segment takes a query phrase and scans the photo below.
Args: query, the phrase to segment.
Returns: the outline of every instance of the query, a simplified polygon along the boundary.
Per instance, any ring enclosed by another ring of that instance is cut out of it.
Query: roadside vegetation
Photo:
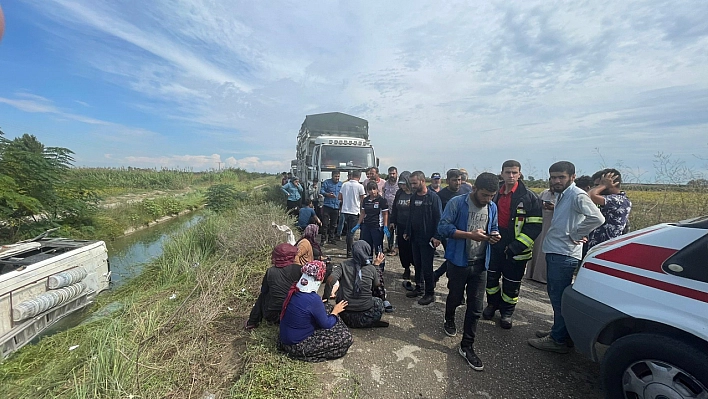
[[[203,221],[177,235],[165,246],[163,255],[145,269],[144,273],[113,292],[99,296],[95,310],[118,302],[121,309],[103,318],[42,339],[39,343],[23,348],[0,365],[0,398],[204,398],[211,394],[221,398],[296,398],[311,396],[317,382],[312,365],[290,360],[275,351],[277,328],[264,325],[251,333],[244,332],[242,325],[258,293],[263,273],[270,264],[270,250],[286,236],[270,226],[271,222],[293,225],[281,206],[260,202],[251,205],[243,204],[234,209],[217,214],[208,212]],[[257,190],[250,199],[263,199],[269,190]]]
[[[108,240],[122,235],[128,231],[146,226],[160,218],[203,207],[217,193],[232,195],[228,208],[246,199],[246,191],[256,186],[274,183],[274,176],[263,173],[253,173],[238,169],[203,172],[171,169],[158,170],[133,168],[75,168],[72,150],[60,147],[46,147],[34,136],[26,134],[12,140],[5,139],[0,130],[0,243],[9,243],[33,237],[49,229],[59,227],[58,235],[75,238]],[[215,203],[228,199],[222,196]],[[211,186],[221,187],[216,192]]]

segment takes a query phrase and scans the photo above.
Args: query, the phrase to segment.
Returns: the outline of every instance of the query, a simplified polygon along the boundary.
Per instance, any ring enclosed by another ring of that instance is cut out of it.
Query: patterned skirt
[[[383,299],[373,296],[374,306],[367,310],[358,312],[345,310],[341,313],[339,315],[346,325],[352,328],[366,328],[371,327],[376,322],[380,320],[384,311]]]
[[[310,362],[319,362],[331,359],[336,359],[345,355],[353,342],[352,335],[347,327],[340,318],[332,328],[328,329],[318,329],[308,338],[294,345],[286,345],[278,340],[278,348],[290,357],[294,359]]]

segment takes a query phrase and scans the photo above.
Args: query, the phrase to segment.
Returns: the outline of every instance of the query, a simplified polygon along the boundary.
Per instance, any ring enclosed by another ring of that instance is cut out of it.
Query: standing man
[[[386,200],[390,207],[393,207],[395,197],[399,189],[397,168],[394,166],[388,167],[388,177],[384,185],[382,195]],[[388,246],[387,255],[397,255],[396,249],[394,249],[395,239],[396,235],[394,230],[391,230],[389,225],[390,236],[387,238]]]
[[[339,196],[342,185],[340,181],[340,171],[334,170],[331,178],[324,181],[321,187],[320,193],[324,198],[322,212],[323,229],[321,241],[322,246],[326,241],[330,244],[335,244],[335,240],[339,241],[339,236],[336,236],[336,230],[339,217],[339,208],[340,210]]]
[[[405,295],[410,298],[414,298],[423,295],[417,304],[428,305],[434,301],[434,290],[435,286],[433,274],[433,259],[435,251],[440,242],[440,236],[436,230],[441,217],[442,209],[439,197],[426,187],[425,174],[421,171],[416,171],[411,174],[411,188],[414,193],[410,202],[410,215],[406,228],[404,238],[411,241],[416,281],[415,289]]]
[[[470,187],[470,189],[474,186],[468,181],[469,177],[469,175],[466,169],[462,168],[460,168],[461,176],[461,181],[463,185],[466,185]]]
[[[289,213],[297,213],[299,209],[302,195],[304,190],[300,182],[298,177],[293,177],[290,182],[283,186],[281,186],[281,190],[286,194],[287,198],[287,209]]]
[[[347,226],[351,226],[347,229],[346,242],[346,255],[349,259],[352,255],[353,234],[350,229],[356,225],[358,220],[361,204],[365,194],[364,186],[359,182],[361,175],[361,171],[356,170],[351,172],[351,176],[349,180],[342,185],[339,195],[339,199],[342,205],[341,210],[345,218]]]
[[[564,319],[561,313],[561,302],[563,291],[571,284],[574,273],[579,264],[582,254],[582,245],[587,239],[587,235],[593,230],[603,224],[605,220],[599,209],[591,200],[588,194],[574,184],[575,174],[575,166],[569,161],[560,161],[555,163],[549,168],[551,187],[552,191],[559,194],[558,198],[555,204],[551,225],[544,240],[542,250],[546,254],[547,270],[547,290],[554,313],[554,323],[551,331],[536,331],[537,338],[528,339],[528,343],[532,346],[541,350],[559,353],[568,353],[569,349],[566,342],[569,338]]]
[[[432,184],[428,185],[428,189],[434,191],[432,192],[438,193],[441,189],[441,174],[437,172],[436,172],[431,175],[431,183]]]
[[[528,190],[520,179],[521,175],[521,164],[514,160],[508,160],[503,163],[501,174],[503,182],[499,191],[493,201],[497,205],[499,230],[502,238],[498,244],[492,246],[491,262],[487,275],[486,291],[488,304],[483,313],[483,319],[490,320],[498,309],[501,315],[500,326],[505,329],[510,329],[512,325],[512,316],[519,297],[521,282],[525,272],[526,264],[532,257],[534,241],[542,229],[542,203],[534,192]]]
[[[591,232],[588,238],[588,249],[600,243],[622,235],[628,223],[628,217],[630,213],[632,205],[625,192],[620,189],[622,178],[620,172],[615,169],[605,169],[594,174],[593,177],[595,187],[589,190],[588,194],[593,202],[600,207],[600,211],[605,218],[605,223]]]
[[[455,336],[457,332],[455,321],[455,311],[462,301],[465,290],[468,298],[464,321],[463,334],[459,350],[460,354],[475,371],[483,371],[483,363],[475,353],[473,347],[478,322],[484,303],[484,290],[490,258],[490,245],[498,242],[501,238],[497,229],[497,208],[492,200],[497,190],[498,180],[495,174],[484,172],[477,177],[472,192],[468,195],[454,197],[449,201],[438,226],[438,232],[448,240],[445,256],[450,265],[448,269],[448,285],[449,293],[446,300],[445,321],[443,327],[447,336]]]
[[[461,172],[457,169],[449,169],[446,176],[447,187],[441,189],[437,194],[440,199],[443,210],[444,211],[448,202],[455,196],[468,194],[472,192],[472,187],[466,184],[463,185],[461,181]],[[434,271],[434,279],[436,283],[442,275],[446,273],[448,267],[448,263],[446,260],[439,268]],[[441,241],[446,250],[446,240],[444,237]]]
[[[385,184],[385,180],[381,179],[379,175],[379,169],[376,167],[370,167],[366,172],[367,179],[363,182],[364,188],[369,181],[373,181],[377,183],[379,194],[383,193],[383,189]]]

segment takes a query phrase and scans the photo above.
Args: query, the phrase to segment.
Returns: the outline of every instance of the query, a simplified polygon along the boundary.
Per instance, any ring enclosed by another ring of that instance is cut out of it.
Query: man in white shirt
[[[550,227],[543,242],[542,250],[545,254],[547,266],[547,290],[554,313],[554,323],[550,331],[536,331],[536,337],[528,340],[530,345],[540,350],[558,353],[569,353],[567,342],[569,338],[564,319],[561,313],[561,301],[564,289],[571,285],[574,273],[582,258],[582,247],[590,232],[604,223],[605,218],[586,192],[575,185],[575,166],[569,161],[560,161],[553,164],[549,169],[551,190],[559,196],[554,206],[554,211]]]
[[[365,194],[364,186],[359,181],[361,177],[361,171],[351,171],[351,178],[342,184],[339,194],[339,199],[341,202],[341,213],[345,218],[345,222],[347,226],[346,247],[346,257],[351,257],[352,246],[353,242],[353,234],[350,229],[357,224],[361,203]]]

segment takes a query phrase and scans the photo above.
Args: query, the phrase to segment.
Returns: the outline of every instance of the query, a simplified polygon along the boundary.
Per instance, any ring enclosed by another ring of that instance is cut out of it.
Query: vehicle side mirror
[[[376,166],[379,167],[380,161],[380,160],[377,156],[376,161]]]

